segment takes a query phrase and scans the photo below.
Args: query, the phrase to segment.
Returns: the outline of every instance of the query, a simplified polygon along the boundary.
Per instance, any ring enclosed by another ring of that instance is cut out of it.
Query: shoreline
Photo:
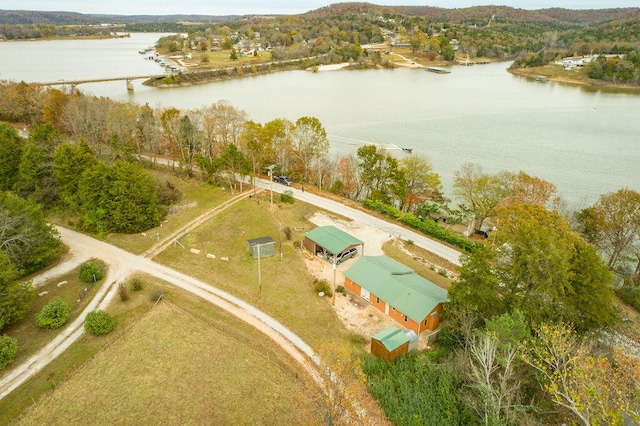
[[[623,84],[601,80],[592,79],[581,75],[572,76],[568,75],[557,75],[555,72],[550,75],[548,66],[543,67],[525,68],[516,68],[518,69],[507,68],[508,72],[514,75],[531,79],[536,79],[537,76],[543,76],[551,81],[573,85],[581,86],[586,88],[620,90],[640,92],[640,85]],[[561,70],[552,70],[557,71]]]

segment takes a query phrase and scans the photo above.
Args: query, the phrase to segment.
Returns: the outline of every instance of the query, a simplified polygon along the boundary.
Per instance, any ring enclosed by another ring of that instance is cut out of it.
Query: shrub
[[[71,317],[72,308],[69,304],[65,302],[58,296],[56,296],[46,305],[42,309],[36,316],[36,325],[41,328],[57,329],[65,323]]]
[[[315,290],[317,293],[322,292],[326,295],[328,296],[332,296],[333,294],[332,290],[327,280],[322,279],[322,280],[317,281],[315,284]]]
[[[129,298],[128,289],[126,285],[122,283],[119,283],[118,286],[118,293],[120,298],[123,302],[128,300]]]
[[[80,268],[79,278],[84,282],[89,283],[95,281],[100,281],[104,276],[104,268],[98,263],[94,261],[88,261],[81,265]]]
[[[476,245],[469,240],[455,233],[441,227],[437,223],[430,219],[426,219],[422,220],[410,213],[405,213],[383,202],[369,199],[363,200],[363,206],[383,214],[399,221],[404,224],[421,232],[426,235],[454,245],[466,251],[472,252]]]
[[[102,310],[97,310],[99,311],[94,311],[87,314],[84,325],[85,331],[96,336],[104,335],[114,330],[116,325],[114,320],[112,316],[108,313]]]
[[[292,229],[288,226],[284,228],[284,231],[285,237],[287,241],[291,240],[292,234]]]
[[[156,302],[160,300],[164,295],[163,296],[163,291],[159,289],[154,289],[150,294],[150,299],[152,302]]]
[[[369,339],[366,337],[358,333],[350,333],[348,338],[349,340],[352,344],[361,346],[369,343]]]
[[[341,294],[346,295],[346,290],[344,286],[342,285],[338,285],[336,288],[336,292]]]
[[[13,361],[16,355],[17,351],[17,339],[6,335],[0,337],[0,369],[4,368]]]
[[[133,278],[130,282],[130,286],[133,291],[141,291],[144,287],[144,283],[141,279],[137,278]]]
[[[640,311],[640,287],[626,286],[616,291],[617,295],[626,303],[632,306],[637,310]]]
[[[294,202],[293,192],[290,190],[285,190],[280,196],[280,201],[284,203],[293,204]]]

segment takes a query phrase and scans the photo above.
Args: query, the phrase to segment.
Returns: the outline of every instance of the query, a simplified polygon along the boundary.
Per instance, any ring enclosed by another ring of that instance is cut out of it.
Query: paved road
[[[340,203],[314,194],[273,182],[272,186],[270,180],[257,179],[256,186],[270,190],[271,187],[273,192],[280,193],[286,190],[290,190],[294,192],[294,197],[300,200],[338,214],[348,218],[379,229],[405,240],[412,240],[414,244],[437,255],[446,260],[454,264],[459,266],[461,253],[456,250],[437,241],[431,239],[421,234],[405,228],[396,224],[385,221],[370,215],[365,212],[346,206]]]
[[[250,324],[270,337],[306,369],[317,382],[321,380],[314,365],[309,360],[318,365],[319,360],[310,346],[294,333],[269,315],[226,292],[141,256],[132,254],[116,247],[83,234],[61,227],[57,227],[63,243],[69,247],[73,255],[69,263],[59,266],[58,271],[70,270],[78,265],[78,259],[86,259],[94,256],[109,264],[108,274],[98,293],[81,314],[57,337],[44,348],[5,377],[0,380],[0,400],[38,372],[65,350],[82,335],[85,317],[89,312],[100,309],[105,309],[117,294],[118,283],[126,280],[128,275],[136,271],[144,272],[160,278],[174,285],[199,296]]]

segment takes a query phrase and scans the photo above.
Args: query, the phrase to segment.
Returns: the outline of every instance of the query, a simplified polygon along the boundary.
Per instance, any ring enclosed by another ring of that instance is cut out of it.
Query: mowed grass
[[[205,212],[221,204],[233,196],[230,191],[215,187],[197,179],[179,179],[162,170],[147,170],[156,176],[159,182],[169,181],[179,190],[182,196],[175,207],[177,211],[166,216],[160,226],[148,230],[144,233],[128,234],[110,234],[105,241],[133,253],[139,254],[148,249],[162,239],[167,237]]]
[[[306,204],[296,201],[293,205],[276,203],[270,208],[269,193],[263,193],[260,197],[241,201],[208,221],[180,240],[184,247],[172,246],[159,255],[155,260],[224,290],[242,299],[273,316],[310,344],[345,337],[345,329],[330,305],[330,299],[318,297],[314,289],[314,284],[304,262],[302,252],[294,247],[294,241],[302,241],[305,231],[295,231],[296,226],[308,230],[311,226],[304,218],[313,211]],[[260,258],[261,287],[259,281],[258,260],[250,256],[248,240],[270,235],[275,241],[276,256]],[[292,231],[292,240],[286,240],[284,230],[288,226]],[[280,229],[282,229],[282,261],[280,257]],[[190,249],[200,250],[200,254],[191,253]],[[208,258],[207,254],[216,255],[215,259]]]
[[[6,375],[41,349],[63,331],[68,324],[75,320],[95,295],[99,288],[104,283],[104,279],[99,281],[88,291],[83,299],[79,301],[80,292],[87,287],[87,283],[82,282],[79,278],[79,270],[77,269],[63,276],[59,277],[36,289],[34,298],[29,309],[21,320],[3,329],[2,333],[18,339],[18,351],[13,362],[0,372],[0,378]],[[73,308],[71,316],[65,325],[55,330],[40,328],[36,326],[35,318],[45,305],[52,300],[55,296],[59,296]],[[67,282],[58,288],[58,283]],[[93,260],[96,262],[104,266],[101,262]],[[41,296],[37,295],[46,292]]]
[[[296,377],[305,374],[272,342],[260,333],[222,312],[216,311],[210,306],[165,284],[160,286],[168,297],[142,315],[131,327],[125,330],[107,347],[28,411],[17,423],[22,425],[49,424],[209,424],[224,425],[297,424],[297,419],[314,408],[303,403],[300,393],[305,391]],[[129,302],[114,302],[116,310],[122,310]],[[101,340],[87,335],[84,340]]]

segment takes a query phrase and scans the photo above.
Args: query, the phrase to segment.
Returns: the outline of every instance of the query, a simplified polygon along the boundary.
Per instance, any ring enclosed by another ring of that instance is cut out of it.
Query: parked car
[[[342,252],[338,253],[336,260],[336,264],[340,264],[343,261],[354,257],[357,253],[357,248],[353,247]],[[333,263],[333,253],[329,252],[327,252],[327,258],[330,263]]]
[[[276,176],[275,178],[274,176],[274,181],[282,184],[288,186],[292,186],[293,184],[293,182],[286,176]]]

